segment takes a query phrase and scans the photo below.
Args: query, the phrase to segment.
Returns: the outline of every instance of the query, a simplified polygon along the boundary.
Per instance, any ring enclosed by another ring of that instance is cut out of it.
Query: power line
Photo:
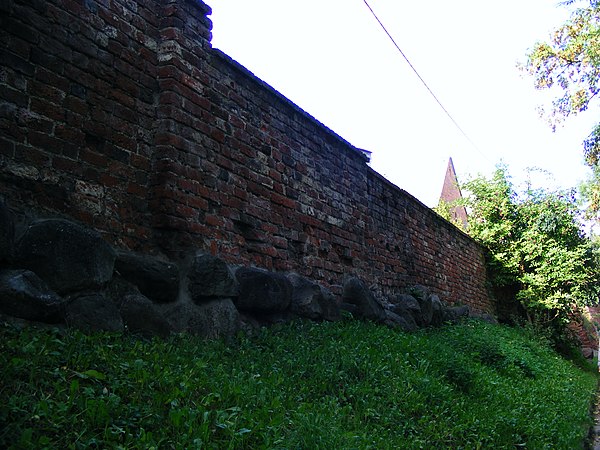
[[[394,39],[380,20],[367,1],[368,0],[363,0],[369,10],[394,45],[425,87],[441,108],[461,133],[478,152],[487,160],[490,161],[486,156],[470,138],[448,111],[430,88],[404,53]]]

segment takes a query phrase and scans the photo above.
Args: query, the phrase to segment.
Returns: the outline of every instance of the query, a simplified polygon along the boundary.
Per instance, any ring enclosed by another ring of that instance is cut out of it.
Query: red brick
[[[206,225],[213,227],[221,227],[225,224],[223,218],[215,215],[206,214],[204,221]]]
[[[6,82],[0,86],[0,100],[30,113],[0,117],[0,151],[4,158],[44,168],[48,174],[104,185],[111,198],[105,203],[106,217],[95,217],[63,197],[19,191],[15,186],[2,186],[3,194],[28,201],[90,223],[118,244],[175,254],[193,247],[225,256],[230,262],[303,272],[325,285],[340,285],[343,273],[351,271],[369,284],[377,283],[389,296],[412,282],[427,285],[447,301],[466,301],[476,308],[493,308],[485,289],[485,273],[482,249],[410,196],[370,170],[352,148],[227,61],[211,52],[201,36],[208,36],[199,3],[122,1],[100,2],[94,14],[74,0],[62,0],[63,11],[53,2],[47,4],[47,16],[26,17],[37,31],[46,33],[37,47],[29,44],[22,31],[7,28],[9,56]],[[174,40],[181,45],[181,55],[161,62],[151,42]],[[254,238],[247,240],[237,224],[245,217],[250,223]],[[97,33],[114,26],[116,32],[98,47]],[[301,214],[300,203],[311,210]],[[334,247],[318,247],[325,240]],[[66,32],[72,26],[76,34]]]
[[[100,180],[105,187],[117,187],[121,185],[121,180],[115,177],[108,173],[104,173],[100,175]]]
[[[31,111],[48,118],[57,121],[64,121],[65,116],[65,112],[63,108],[56,104],[52,103],[40,98],[31,98],[30,105]]]
[[[132,194],[138,195],[142,198],[146,196],[147,194],[147,190],[146,186],[143,186],[138,184],[132,183],[128,183],[127,188],[127,193]]]
[[[16,152],[17,160],[29,161],[34,163],[36,167],[41,167],[49,165],[51,161],[51,156],[47,153],[36,148],[27,146],[20,145],[16,147]]]
[[[98,153],[90,150],[91,149],[83,148],[80,153],[80,160],[98,167],[106,167],[108,164],[108,158],[103,154]]]
[[[68,172],[74,174],[81,174],[81,166],[78,162],[71,159],[60,157],[52,157],[52,167],[60,171]]]

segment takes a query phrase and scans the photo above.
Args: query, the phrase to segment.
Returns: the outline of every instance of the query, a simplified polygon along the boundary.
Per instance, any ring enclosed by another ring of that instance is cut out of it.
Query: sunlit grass
[[[0,325],[0,448],[253,448],[343,449],[348,448],[512,448],[519,447],[564,449],[580,448],[589,424],[588,411],[596,385],[596,376],[558,357],[544,342],[516,329],[474,322],[409,335],[367,322],[345,321],[337,323],[296,323],[266,330],[254,337],[241,337],[230,343],[204,341],[185,335],[163,340],[145,341],[126,336],[103,334],[88,336],[72,330],[68,334]]]

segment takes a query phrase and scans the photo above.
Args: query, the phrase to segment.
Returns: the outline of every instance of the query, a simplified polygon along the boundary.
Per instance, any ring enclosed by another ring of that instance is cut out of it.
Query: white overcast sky
[[[569,17],[569,10],[558,5],[556,0],[506,0],[499,2],[476,0],[437,0],[423,1],[369,0],[370,5],[425,81],[477,147],[473,147],[435,102],[375,20],[362,0],[205,0],[213,9],[213,44],[355,146],[373,152],[371,166],[395,184],[411,193],[429,206],[437,205],[448,159],[452,157],[460,181],[479,173],[489,175],[500,160],[507,164],[517,184],[524,180],[526,167],[537,167],[552,173],[553,179],[544,176],[533,179],[538,186],[573,188],[588,174],[583,162],[581,143],[591,129],[596,115],[591,111],[570,120],[554,134],[539,116],[536,107],[544,102],[548,95],[534,90],[532,80],[515,68],[536,41],[548,39],[551,31]]]

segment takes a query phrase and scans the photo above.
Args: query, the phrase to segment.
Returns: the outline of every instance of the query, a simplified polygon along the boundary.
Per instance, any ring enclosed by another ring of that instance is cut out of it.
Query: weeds
[[[18,330],[6,324],[0,325],[0,448],[349,448],[513,448],[525,445],[529,448],[579,448],[588,427],[588,411],[597,378],[559,357],[545,344],[516,329],[473,322],[408,335],[369,323],[346,321],[337,323],[298,323],[263,331],[255,338],[240,336],[234,343],[206,342],[187,335],[146,341],[108,333],[87,336],[73,330],[66,333],[28,329]]]

